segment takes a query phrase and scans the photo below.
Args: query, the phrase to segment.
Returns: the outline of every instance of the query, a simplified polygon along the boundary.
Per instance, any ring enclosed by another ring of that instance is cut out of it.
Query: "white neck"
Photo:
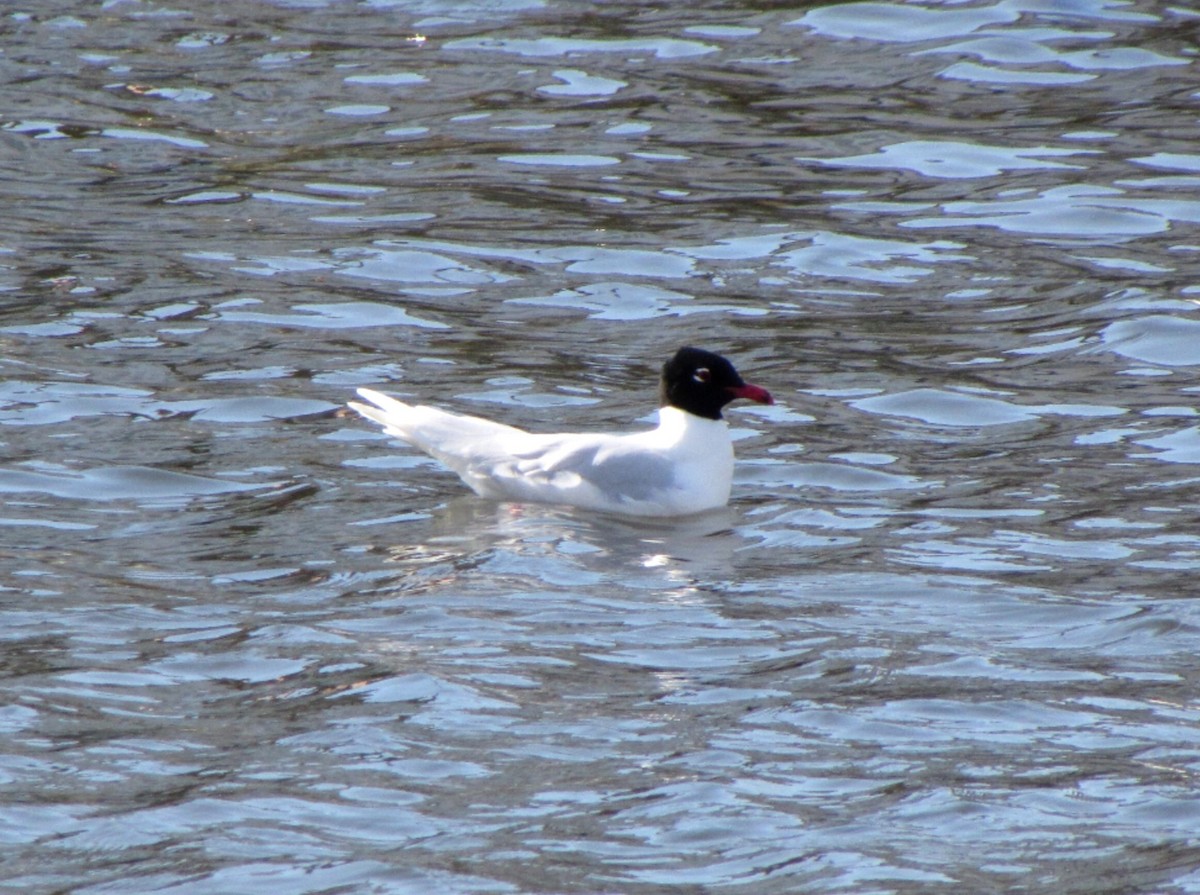
[[[667,442],[678,444],[690,441],[705,442],[711,444],[714,433],[727,432],[727,424],[725,420],[713,420],[697,416],[670,405],[659,408],[659,423],[655,433]]]

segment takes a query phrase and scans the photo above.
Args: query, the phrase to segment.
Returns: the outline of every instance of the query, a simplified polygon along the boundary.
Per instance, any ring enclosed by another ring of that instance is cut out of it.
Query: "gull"
[[[453,413],[430,406],[408,404],[366,387],[356,391],[368,404],[350,401],[349,407],[382,426],[385,432],[414,446],[452,470],[479,496],[495,500],[565,505],[603,513],[645,517],[669,517],[695,514],[725,506],[729,500],[734,462],[732,440],[721,410],[733,400],[744,399],[761,404],[774,404],[768,390],[745,382],[727,358],[701,348],[683,347],[663,365],[660,387],[661,404],[656,428],[628,433],[535,433],[484,418]]]

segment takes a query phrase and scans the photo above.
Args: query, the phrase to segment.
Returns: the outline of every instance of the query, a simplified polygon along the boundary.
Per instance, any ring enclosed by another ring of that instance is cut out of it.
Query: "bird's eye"
[[[711,371],[707,368],[699,368],[694,372],[693,377],[694,381],[701,384],[705,384],[709,382],[711,378]]]

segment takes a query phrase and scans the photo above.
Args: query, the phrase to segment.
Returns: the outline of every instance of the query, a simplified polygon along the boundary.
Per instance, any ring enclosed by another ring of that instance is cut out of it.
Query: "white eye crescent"
[[[693,380],[698,383],[703,384],[708,383],[711,378],[711,371],[707,368],[698,368],[693,374]]]

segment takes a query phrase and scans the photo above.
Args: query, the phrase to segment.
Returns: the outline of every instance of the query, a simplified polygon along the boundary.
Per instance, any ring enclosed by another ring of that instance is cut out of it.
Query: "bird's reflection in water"
[[[663,591],[694,583],[729,578],[734,554],[745,543],[734,529],[737,511],[726,506],[693,516],[664,519],[624,518],[547,505],[493,502],[466,495],[449,501],[433,511],[431,517],[416,524],[398,526],[394,534],[410,534],[412,540],[385,548],[393,560],[408,567],[447,564],[461,571],[482,568],[499,575],[513,575],[524,579],[543,578],[548,585],[578,584],[593,587],[607,580],[620,587]]]

